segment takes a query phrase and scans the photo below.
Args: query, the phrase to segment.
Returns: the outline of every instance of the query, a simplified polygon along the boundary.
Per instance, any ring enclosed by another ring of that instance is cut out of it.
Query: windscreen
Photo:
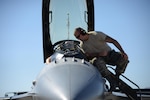
[[[49,15],[49,21],[50,27],[49,25],[50,31],[50,36],[52,43],[53,44],[58,41],[63,40],[72,40],[70,39],[76,40],[76,39],[73,34],[74,33],[74,29],[78,27],[81,27],[87,30],[87,11],[86,0],[50,0]]]

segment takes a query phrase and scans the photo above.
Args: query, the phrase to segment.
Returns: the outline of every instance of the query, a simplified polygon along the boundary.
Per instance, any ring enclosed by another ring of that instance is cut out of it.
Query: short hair
[[[85,30],[83,28],[79,27],[74,30],[76,31],[80,31],[80,34],[84,35],[87,34]]]

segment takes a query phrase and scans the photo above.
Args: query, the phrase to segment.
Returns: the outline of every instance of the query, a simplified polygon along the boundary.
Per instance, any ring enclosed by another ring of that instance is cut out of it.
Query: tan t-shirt
[[[90,31],[89,33],[88,31],[89,37],[87,41],[83,41],[80,46],[81,46],[82,50],[83,49],[85,53],[98,53],[106,51],[110,51],[111,49],[105,41],[105,39],[107,35],[102,32],[92,31]]]

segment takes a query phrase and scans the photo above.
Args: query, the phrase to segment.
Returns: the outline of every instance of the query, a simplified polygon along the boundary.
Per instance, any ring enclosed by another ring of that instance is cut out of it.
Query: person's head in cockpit
[[[88,38],[88,34],[87,33],[83,28],[79,27],[77,28],[76,28],[74,32],[74,36],[78,39],[82,41],[86,41]]]

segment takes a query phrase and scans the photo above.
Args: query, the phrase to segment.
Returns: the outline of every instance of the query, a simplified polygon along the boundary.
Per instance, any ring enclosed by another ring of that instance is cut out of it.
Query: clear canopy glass
[[[83,29],[87,30],[87,11],[86,0],[50,0],[49,16],[50,32],[50,36],[52,43],[53,44],[58,41],[63,40],[68,40],[66,39],[72,40],[70,39],[76,40],[76,39],[73,34],[75,28],[80,27],[85,28]]]

